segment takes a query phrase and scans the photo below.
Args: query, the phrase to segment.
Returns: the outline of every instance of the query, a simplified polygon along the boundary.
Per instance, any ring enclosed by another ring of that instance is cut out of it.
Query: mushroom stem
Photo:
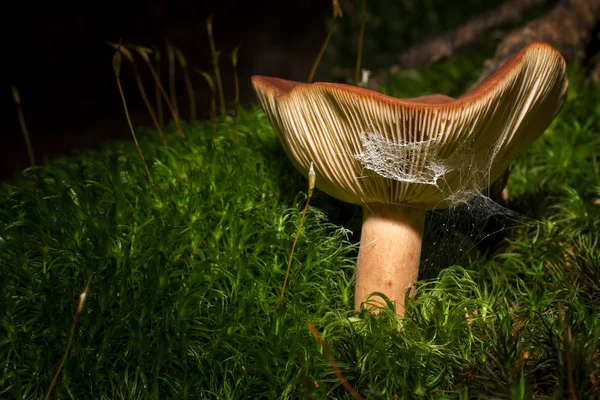
[[[363,207],[363,222],[361,238],[361,245],[358,256],[356,277],[355,300],[355,310],[360,310],[361,305],[374,292],[384,293],[391,301],[396,303],[396,311],[399,316],[404,316],[404,302],[405,294],[417,280],[418,274],[426,210],[399,205],[381,204],[371,203]],[[385,304],[380,296],[374,296],[367,300],[381,307]]]

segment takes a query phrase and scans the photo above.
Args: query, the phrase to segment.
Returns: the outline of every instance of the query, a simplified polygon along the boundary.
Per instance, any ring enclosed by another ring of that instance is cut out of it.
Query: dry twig
[[[527,10],[544,4],[548,0],[510,0],[487,12],[471,19],[457,28],[441,35],[433,37],[422,42],[414,45],[398,56],[396,68],[414,68],[431,64],[441,60],[452,56],[457,50],[474,42],[485,32],[509,22],[518,21]]]
[[[567,60],[584,55],[587,46],[591,38],[592,32],[600,17],[600,0],[562,0],[547,13],[547,14],[530,22],[523,27],[512,31],[497,47],[494,57],[490,60],[486,61],[485,70],[480,76],[475,86],[484,81],[507,60],[532,41],[545,41],[560,51]]]

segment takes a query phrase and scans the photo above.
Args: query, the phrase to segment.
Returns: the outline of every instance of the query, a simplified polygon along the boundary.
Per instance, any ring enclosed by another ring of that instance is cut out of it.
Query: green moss
[[[487,258],[476,252],[459,265],[451,266],[420,285],[400,329],[393,311],[385,310],[378,316],[352,313],[355,240],[344,227],[357,227],[357,219],[343,220],[356,211],[316,192],[297,247],[284,303],[277,309],[286,263],[305,199],[306,183],[286,159],[263,112],[256,108],[244,112],[241,121],[241,156],[236,156],[232,120],[220,120],[218,138],[213,145],[211,124],[202,122],[185,125],[186,142],[171,133],[166,148],[151,130],[140,141],[159,191],[153,193],[132,142],[117,142],[101,151],[55,162],[30,172],[30,178],[2,186],[0,210],[0,397],[39,398],[45,394],[65,348],[79,293],[91,277],[85,311],[81,314],[72,349],[54,393],[57,398],[302,398],[307,390],[313,398],[349,398],[305,324],[311,320],[323,335],[349,384],[368,398],[527,398],[527,392],[560,398],[574,387],[581,399],[595,394],[590,374],[600,379],[598,336],[600,332],[600,206],[593,204],[600,196],[598,156],[600,128],[598,88],[583,83],[581,71],[572,67],[569,101],[549,130],[514,164],[509,184],[514,208],[529,220],[509,230],[506,240]],[[443,64],[398,79],[417,79],[421,91],[438,90],[437,82],[454,82],[446,87],[448,94],[464,90],[478,71]],[[415,95],[409,81],[387,87],[389,93]]]

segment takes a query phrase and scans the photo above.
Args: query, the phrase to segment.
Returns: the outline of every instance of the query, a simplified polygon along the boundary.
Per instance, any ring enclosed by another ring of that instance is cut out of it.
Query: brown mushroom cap
[[[375,202],[413,205],[430,209],[448,207],[452,194],[467,189],[482,189],[495,180],[548,126],[564,103],[568,83],[565,73],[565,61],[559,52],[546,43],[533,42],[523,49],[481,85],[456,100],[442,94],[412,99],[399,99],[354,86],[332,83],[307,84],[269,77],[253,76],[252,82],[260,102],[271,122],[289,158],[305,176],[312,160],[317,174],[317,188],[341,200],[357,204]]]

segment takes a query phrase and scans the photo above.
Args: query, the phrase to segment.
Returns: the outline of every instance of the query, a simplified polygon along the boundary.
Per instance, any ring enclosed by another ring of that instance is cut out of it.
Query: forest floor
[[[283,302],[279,300],[286,265],[306,197],[306,183],[285,156],[263,111],[255,106],[241,112],[236,146],[234,117],[219,117],[214,141],[211,122],[183,122],[184,140],[170,124],[164,146],[153,129],[138,130],[140,142],[157,190],[153,190],[132,140],[120,140],[76,157],[58,159],[28,171],[19,181],[1,184],[0,207],[0,397],[41,398],[49,388],[67,346],[74,315],[78,316],[71,348],[52,394],[57,398],[305,398],[349,398],[342,381],[367,398],[562,398],[573,392],[579,399],[600,397],[600,92],[573,62],[569,67],[570,85],[566,105],[546,132],[513,164],[508,185],[510,212],[494,215],[500,234],[493,246],[478,246],[486,237],[456,228],[441,250],[448,262],[436,262],[427,249],[435,230],[426,235],[423,258],[428,262],[402,320],[386,308],[377,315],[353,311],[354,268],[360,224],[360,208],[336,201],[317,190],[310,204],[295,253]],[[404,97],[440,91],[453,95],[463,92],[477,77],[484,55],[466,53],[428,68],[402,71],[387,83],[384,92]],[[432,213],[428,220],[458,221],[450,211]],[[313,326],[328,346],[327,352],[314,338],[308,326]],[[78,313],[78,297],[88,282],[85,301]],[[344,379],[337,377],[331,360],[335,362]],[[463,253],[448,240],[460,240]]]

